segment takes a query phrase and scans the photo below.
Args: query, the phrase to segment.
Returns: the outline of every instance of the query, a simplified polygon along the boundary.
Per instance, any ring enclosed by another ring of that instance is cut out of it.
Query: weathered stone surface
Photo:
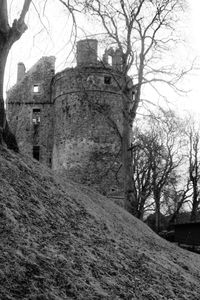
[[[32,156],[34,146],[40,146],[40,161],[49,166],[51,165],[51,156],[53,141],[53,107],[51,99],[51,83],[55,70],[55,57],[43,57],[25,74],[24,78],[13,87],[7,94],[7,112],[10,126],[17,139],[20,151],[24,153]],[[33,115],[35,109],[39,110],[40,119],[37,125],[34,122]],[[38,91],[33,90],[37,87]]]
[[[114,172],[119,166],[119,158],[115,159],[120,150],[120,140],[110,123],[114,122],[120,131],[121,121],[122,117],[121,96],[117,83],[120,79],[118,74],[112,73],[112,71],[101,66],[79,68],[69,69],[56,75],[53,82],[53,95],[55,112],[54,115],[54,136],[53,159],[53,168],[56,169],[64,168],[70,171],[76,178],[80,176],[80,172],[77,172],[77,167],[84,172],[83,178],[92,185],[96,181],[102,181],[104,176]],[[110,84],[103,82],[107,77],[112,79]],[[105,167],[106,156],[110,158]]]
[[[93,64],[97,63],[97,51],[98,43],[96,39],[88,39],[86,40],[82,40],[78,41],[77,46],[77,64],[78,66],[82,65],[86,65]]]

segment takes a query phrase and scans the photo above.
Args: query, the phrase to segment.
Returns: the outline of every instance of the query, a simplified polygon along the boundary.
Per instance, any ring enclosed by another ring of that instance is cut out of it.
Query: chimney
[[[17,77],[17,83],[18,83],[24,78],[26,69],[25,70],[25,66],[21,61],[19,64],[18,62]]]
[[[96,64],[97,62],[97,53],[98,41],[95,39],[87,39],[83,40],[80,40],[77,44],[77,66],[86,65]]]

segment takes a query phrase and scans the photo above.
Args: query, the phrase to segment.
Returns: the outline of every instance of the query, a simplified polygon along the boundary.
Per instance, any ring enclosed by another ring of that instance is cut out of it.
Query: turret
[[[95,39],[84,39],[86,40],[82,40],[77,43],[77,66],[79,66],[95,64],[97,63],[97,53],[98,41]]]

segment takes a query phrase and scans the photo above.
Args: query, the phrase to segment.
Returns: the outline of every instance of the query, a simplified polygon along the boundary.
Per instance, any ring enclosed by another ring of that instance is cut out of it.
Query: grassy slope
[[[0,299],[4,300],[13,299],[53,299],[57,300],[66,299],[114,299],[174,299],[200,300],[200,256],[180,249],[163,240],[153,233],[149,228],[104,197],[85,187],[68,182],[60,178],[54,178],[51,172],[36,162],[2,149],[0,153]]]

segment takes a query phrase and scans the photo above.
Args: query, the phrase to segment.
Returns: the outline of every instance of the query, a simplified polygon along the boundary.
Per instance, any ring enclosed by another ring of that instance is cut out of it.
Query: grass
[[[23,299],[44,300],[78,299],[82,300],[99,299],[123,299],[127,300],[136,299],[171,299],[200,300],[200,256],[189,252],[167,242],[155,234],[144,224],[132,216],[105,197],[86,187],[66,180],[63,176],[54,175],[51,171],[30,158],[15,154],[1,147],[0,152],[0,299],[5,300]]]

